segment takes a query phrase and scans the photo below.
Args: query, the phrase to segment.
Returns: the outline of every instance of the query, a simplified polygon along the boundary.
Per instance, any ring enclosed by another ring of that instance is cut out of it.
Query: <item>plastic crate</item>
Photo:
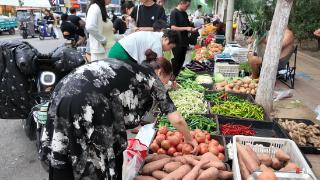
[[[247,57],[248,53],[248,49],[242,48],[238,48],[238,49],[237,53],[232,55],[235,60],[236,61],[240,63],[249,61],[248,60]]]
[[[233,78],[235,77],[239,77],[239,71],[240,67],[239,64],[232,64],[220,62],[216,62],[215,65],[214,70],[214,74],[220,73],[225,77]]]
[[[233,139],[233,153],[234,155],[233,160],[232,169],[234,176],[234,180],[241,180],[241,177],[239,164],[237,152],[236,143],[234,142],[237,142],[244,145],[245,144],[250,144],[255,145],[259,144],[263,145],[263,147],[259,146],[254,146],[253,149],[256,153],[265,153],[270,155],[274,157],[277,150],[281,149],[287,153],[290,157],[292,162],[298,165],[301,169],[301,177],[303,177],[303,174],[309,174],[313,179],[317,179],[316,177],[309,166],[303,155],[300,151],[298,147],[293,141],[288,139],[272,138],[259,137],[243,136],[234,136]],[[278,176],[278,180],[287,179],[291,179],[289,178],[280,178],[280,176]],[[282,174],[282,172],[277,172],[277,174]],[[303,179],[305,178],[300,178]]]

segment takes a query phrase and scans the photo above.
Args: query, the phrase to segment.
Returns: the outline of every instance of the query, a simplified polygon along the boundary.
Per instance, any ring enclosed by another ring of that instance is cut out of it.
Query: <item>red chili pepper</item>
[[[250,127],[252,126],[248,126],[236,124],[227,123],[227,124],[222,125],[220,129],[223,135],[243,135],[252,136],[256,134],[256,132]]]

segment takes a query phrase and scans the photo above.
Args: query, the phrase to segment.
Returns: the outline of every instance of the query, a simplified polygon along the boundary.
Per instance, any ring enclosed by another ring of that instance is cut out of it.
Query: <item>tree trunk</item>
[[[257,103],[263,106],[267,113],[270,114],[272,110],[273,102],[273,98],[274,88],[276,80],[276,76],[278,67],[281,50],[281,46],[285,30],[287,27],[291,9],[292,8],[293,0],[278,0],[274,14],[271,27],[267,41],[266,52],[265,50],[263,61],[259,82],[256,100]]]
[[[234,0],[228,0],[227,11],[226,28],[226,42],[227,44],[231,42],[232,41],[233,33],[233,21],[234,5]]]
[[[318,50],[320,50],[320,38],[317,38],[318,42]]]

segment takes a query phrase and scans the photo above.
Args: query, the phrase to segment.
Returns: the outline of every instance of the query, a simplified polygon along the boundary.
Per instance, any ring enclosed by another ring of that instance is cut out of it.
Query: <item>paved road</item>
[[[37,157],[35,143],[28,140],[24,133],[21,120],[6,120],[0,119],[0,180],[47,180],[48,176],[47,172],[43,169]],[[51,51],[64,43],[64,39],[54,40],[49,39],[41,41],[39,38],[34,38],[25,40],[30,43],[42,53],[47,53]],[[22,40],[22,38],[18,35],[11,36],[7,35],[0,36],[0,41],[4,40],[13,39],[17,39]]]

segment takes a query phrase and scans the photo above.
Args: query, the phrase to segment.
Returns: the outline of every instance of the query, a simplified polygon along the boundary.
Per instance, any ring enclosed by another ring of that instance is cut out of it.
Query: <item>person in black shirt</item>
[[[76,26],[77,26],[77,34],[82,37],[85,38],[85,33],[84,31],[85,23],[80,17],[76,15],[76,9],[74,8],[70,8],[70,13],[72,14],[68,16],[68,20]]]
[[[173,74],[177,77],[184,63],[185,59],[185,58],[189,44],[189,38],[188,36],[189,32],[194,32],[198,29],[192,27],[190,22],[188,18],[188,13],[187,15],[186,11],[190,5],[190,0],[180,0],[180,1],[177,7],[173,10],[172,11],[170,17],[170,23],[171,29],[180,32],[180,43],[172,50],[173,52],[174,58],[172,61],[173,70]]]
[[[48,24],[48,34],[50,34],[53,30],[53,26],[55,19],[53,15],[50,11],[51,10],[46,9],[44,13],[45,14],[44,18],[46,21],[47,26]]]
[[[113,26],[114,30],[114,33],[123,34],[125,33],[127,29],[127,25],[126,20],[128,17],[127,15],[123,15],[121,19],[119,18],[117,18],[114,22]]]
[[[153,31],[153,25],[157,20],[161,19],[165,21],[166,21],[166,17],[164,8],[155,3],[153,0],[139,0],[144,4],[134,8],[131,14],[131,17],[135,20],[137,28],[138,28],[137,31]]]
[[[62,14],[61,17],[62,22],[60,26],[60,28],[65,39],[74,39],[76,41],[76,45],[81,45],[79,44],[83,43],[83,39],[79,38],[79,35],[77,34],[78,30],[78,27],[74,25],[74,24],[69,21],[68,20],[68,15],[66,14]]]

